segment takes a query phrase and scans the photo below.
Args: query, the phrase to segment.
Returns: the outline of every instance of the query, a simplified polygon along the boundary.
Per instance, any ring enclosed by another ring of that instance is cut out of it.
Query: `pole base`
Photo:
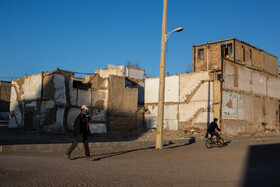
[[[161,132],[157,132],[156,137],[156,143],[155,148],[158,149],[162,149],[163,148],[162,137],[162,133]]]

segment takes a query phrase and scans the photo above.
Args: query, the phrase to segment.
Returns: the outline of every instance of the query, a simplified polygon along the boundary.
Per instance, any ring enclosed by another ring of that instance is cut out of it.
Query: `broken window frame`
[[[232,57],[233,55],[233,50],[232,43],[227,43],[229,44],[222,44],[221,47],[221,57],[227,58],[228,57]]]

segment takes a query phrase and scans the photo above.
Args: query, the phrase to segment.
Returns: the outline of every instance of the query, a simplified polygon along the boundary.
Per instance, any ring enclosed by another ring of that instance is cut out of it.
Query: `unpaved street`
[[[279,186],[280,182],[280,138],[274,139],[248,140],[229,142],[224,148],[217,148],[207,149],[204,143],[195,143],[187,145],[178,145],[176,144],[165,146],[163,150],[157,150],[149,147],[118,149],[107,149],[92,150],[92,155],[95,161],[87,161],[83,156],[83,150],[75,150],[72,155],[73,160],[66,160],[63,153],[56,153],[0,154],[0,186],[228,186]]]

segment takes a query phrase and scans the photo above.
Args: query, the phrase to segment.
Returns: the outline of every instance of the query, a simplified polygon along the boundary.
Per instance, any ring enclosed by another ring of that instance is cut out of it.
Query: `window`
[[[198,60],[203,60],[204,58],[204,49],[198,49]]]
[[[73,88],[83,89],[86,90],[90,88],[92,84],[90,82],[86,83],[84,83],[81,81],[73,80]]]
[[[232,43],[227,43],[229,44],[225,44],[221,45],[221,56],[224,57],[232,57],[233,55]]]

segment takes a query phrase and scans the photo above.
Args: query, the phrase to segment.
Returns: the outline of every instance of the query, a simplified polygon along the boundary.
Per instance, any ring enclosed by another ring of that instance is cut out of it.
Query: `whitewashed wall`
[[[252,93],[257,95],[266,96],[266,77],[257,72],[253,72],[252,75]]]
[[[78,115],[80,112],[80,108],[70,108],[67,115],[67,124],[69,129],[73,129],[75,120]]]
[[[145,77],[145,71],[142,69],[127,67],[126,68],[126,73],[125,71],[126,77],[137,79],[143,80]]]
[[[197,112],[199,109],[204,108],[202,109],[207,109],[208,105],[208,102],[206,101],[203,101],[199,102],[192,102],[185,104],[180,104],[179,107],[179,122],[186,122],[192,118]]]
[[[192,73],[182,74],[180,76],[180,102],[182,102],[186,101],[187,95],[190,95],[193,91],[201,82],[201,81],[205,80],[209,80],[209,74],[210,73],[201,71],[201,72],[196,73]]]
[[[164,102],[179,102],[179,76],[167,76],[165,80],[165,97]],[[158,103],[158,98],[159,82],[159,78],[148,78],[150,79],[145,79],[145,103]]]
[[[59,105],[65,106],[67,104],[66,97],[66,96],[65,79],[63,75],[58,74],[54,74],[54,78],[53,80],[55,91],[55,102],[58,106]]]
[[[70,102],[72,106],[76,106],[77,104],[77,88],[73,88],[73,82],[74,78],[72,77],[70,77],[69,84],[70,99]]]
[[[267,75],[264,74],[260,72],[249,69],[243,66],[236,65],[226,61],[225,66],[224,79],[223,88],[239,92],[244,92],[249,93],[260,96],[265,96],[274,98],[279,100],[280,98],[280,78],[274,77]],[[236,71],[238,78],[238,81],[237,86],[238,87],[234,86],[234,69],[237,68]]]
[[[124,77],[127,77],[135,79],[143,80],[145,77],[145,70],[143,69],[135,68],[123,65],[117,65],[107,64],[107,69],[118,69],[122,70],[124,75],[126,76]]]
[[[243,99],[243,95],[236,93],[229,92],[225,91],[223,91],[222,108],[222,118],[225,119],[243,120],[243,110],[244,106],[243,103],[244,103]]]
[[[21,113],[18,105],[19,105],[17,97],[17,93],[20,93],[19,87],[17,83],[14,81],[12,81],[11,86],[12,84],[11,89],[10,106],[10,112],[13,112],[14,114],[14,116],[10,117],[10,118],[8,126],[9,128],[13,128],[20,127],[21,123],[21,119],[22,119]]]
[[[208,120],[213,118],[212,112],[207,113],[207,108],[211,107],[213,99],[213,83],[208,81],[210,77],[208,72],[198,72],[200,73],[195,73],[176,75],[166,77],[165,82],[165,95],[164,118],[164,129],[171,130],[178,130],[179,126],[179,122],[182,123],[186,123],[191,120],[193,124],[199,123],[201,124],[205,124],[210,121]],[[157,111],[159,78],[150,78],[145,80],[145,105],[148,109],[145,115],[145,123],[148,128],[156,128],[157,124]]]
[[[22,93],[21,98],[23,100],[30,101],[39,99],[41,97],[42,81],[42,74],[38,74],[34,75],[31,75],[26,77],[22,86],[23,95]]]
[[[165,105],[164,108],[164,124],[163,128],[167,130],[178,130],[178,122],[177,118],[178,112],[178,105],[176,104],[172,105]],[[158,107],[156,106],[148,106],[149,112],[149,113],[145,115],[146,127],[149,128],[156,128],[157,126],[157,119]]]
[[[251,83],[252,74],[252,70],[251,70],[247,68],[239,67],[238,70],[238,87],[240,91],[242,91],[250,93],[251,91],[251,85],[250,81]]]
[[[83,105],[87,105],[85,106],[90,107],[91,105],[91,89],[85,90],[78,89],[78,93],[77,95],[78,99],[77,102],[77,106],[80,107]]]
[[[43,126],[40,128],[42,128],[44,132],[50,132],[48,133],[57,132],[64,132],[63,124],[64,116],[64,110],[66,109],[62,108],[58,108],[56,114],[56,119],[55,123],[52,124],[47,126]]]
[[[267,93],[268,97],[272,97],[277,99],[280,100],[280,78],[269,78],[267,82]]]

